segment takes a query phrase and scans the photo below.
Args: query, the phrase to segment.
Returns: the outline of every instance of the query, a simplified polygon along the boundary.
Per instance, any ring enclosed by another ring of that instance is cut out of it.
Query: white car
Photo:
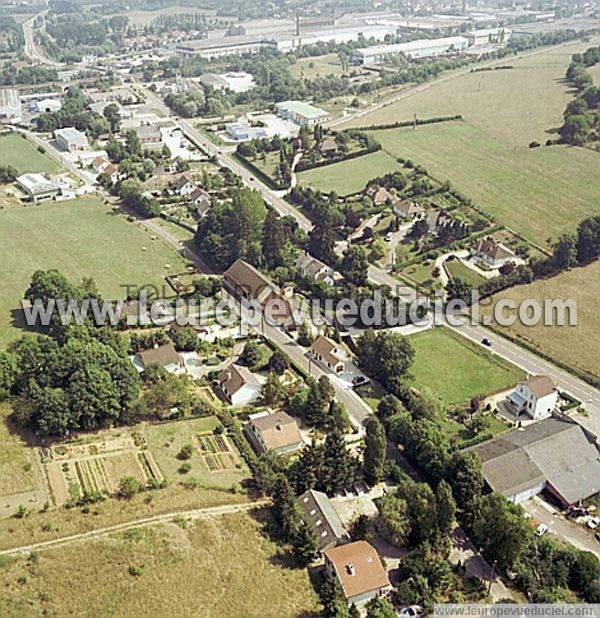
[[[596,529],[600,524],[600,517],[595,516],[597,517],[593,517],[588,520],[587,525],[590,529]]]
[[[540,537],[544,535],[547,532],[548,528],[549,527],[544,524],[540,524],[537,528],[536,527],[535,534]]]
[[[393,239],[393,232],[388,232],[385,237],[385,241],[387,242],[391,242]]]
[[[404,618],[414,618],[419,617],[423,615],[423,611],[421,606],[417,605],[413,605],[402,608],[399,615]]]

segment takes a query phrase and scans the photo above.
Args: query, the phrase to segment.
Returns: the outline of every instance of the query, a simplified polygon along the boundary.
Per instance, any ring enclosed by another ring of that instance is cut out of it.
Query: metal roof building
[[[468,41],[465,37],[459,36],[454,37],[447,37],[436,39],[422,39],[405,43],[373,46],[354,50],[351,55],[352,61],[359,64],[377,64],[383,62],[388,58],[402,53],[408,58],[414,59],[439,56],[454,52],[464,52],[468,46]]]

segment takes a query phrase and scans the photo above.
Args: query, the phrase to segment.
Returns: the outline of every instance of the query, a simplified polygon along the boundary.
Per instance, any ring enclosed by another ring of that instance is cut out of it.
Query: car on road
[[[421,606],[417,605],[412,605],[410,606],[403,607],[400,611],[399,615],[404,618],[414,618],[418,617],[423,616],[423,610]]]
[[[587,526],[591,529],[595,530],[600,524],[600,517],[595,516],[590,518],[587,523]]]
[[[484,338],[483,338],[481,342],[483,346],[491,347],[492,344],[490,340],[486,337]]]
[[[595,535],[596,540],[599,542],[600,542],[600,532],[596,532]]]
[[[388,232],[385,237],[385,241],[387,242],[391,242],[393,238],[393,232]]]
[[[359,386],[368,384],[370,381],[367,377],[363,376],[355,376],[352,380],[353,387],[354,386]]]
[[[535,531],[536,536],[540,537],[544,535],[547,531],[549,527],[544,524],[539,524]]]

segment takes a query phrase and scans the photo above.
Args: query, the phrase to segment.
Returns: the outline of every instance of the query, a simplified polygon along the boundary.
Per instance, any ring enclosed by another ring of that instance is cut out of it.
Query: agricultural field
[[[414,386],[423,391],[428,391],[447,406],[468,404],[473,397],[510,387],[524,378],[524,372],[511,364],[495,356],[445,327],[435,327],[431,329],[412,335],[408,338],[415,350],[415,359],[411,371],[414,377]]]
[[[529,239],[542,245],[564,232],[573,231],[582,218],[600,212],[600,167],[597,153],[584,149],[559,146],[514,150],[490,138],[486,133],[467,123],[456,121],[418,127],[416,131],[408,128],[374,131],[373,136],[380,141],[391,162],[396,157],[408,158],[426,167],[431,175],[441,181],[449,179],[454,186],[501,223],[521,233]]]
[[[342,67],[337,54],[332,53],[320,56],[301,58],[289,67],[290,72],[294,78],[311,80],[320,77],[324,77],[332,75],[339,77],[343,77]]]
[[[371,179],[402,168],[393,156],[383,151],[379,151],[370,154],[334,164],[323,166],[297,174],[298,183],[303,186],[309,186],[316,190],[321,190],[324,194],[334,191],[340,195],[346,195],[360,192]]]
[[[517,340],[565,365],[581,372],[596,380],[600,380],[600,336],[597,325],[597,300],[600,293],[600,262],[596,261],[590,265],[564,272],[554,277],[507,290],[488,299],[486,305],[481,307],[481,315],[492,315],[492,308],[499,299],[504,298],[510,299],[518,303],[526,299],[536,299],[542,303],[546,299],[574,299],[577,304],[577,327],[545,326],[541,324],[534,326],[525,326],[517,320],[513,326],[507,327],[494,326],[498,331]]]
[[[17,133],[0,136],[0,165],[10,165],[16,168],[20,174],[29,172],[48,173],[55,172],[60,169],[57,163],[47,155],[38,151],[36,147]]]
[[[41,269],[58,268],[74,282],[78,283],[86,276],[92,276],[104,298],[126,298],[125,284],[166,286],[164,276],[170,273],[185,271],[186,262],[168,246],[158,240],[152,241],[147,233],[123,215],[112,210],[93,196],[62,203],[48,202],[38,206],[0,210],[0,262],[3,268],[3,275],[0,281],[0,346],[4,346],[20,335],[16,327],[22,317],[17,310],[18,303],[27,288],[34,270]]]
[[[447,74],[388,106],[349,122],[345,126],[364,126],[411,119],[415,113],[422,118],[444,115],[462,114],[465,120],[509,148],[527,148],[529,143],[534,140],[542,143],[555,136],[547,131],[562,125],[562,113],[572,97],[569,86],[563,79],[573,53],[585,51],[593,42],[573,42],[567,44],[503,59],[495,64],[512,66],[512,69],[481,71],[454,76]]]
[[[233,514],[207,519],[137,528],[86,543],[70,545],[41,552],[33,565],[25,556],[3,559],[0,571],[0,614],[7,617],[30,615],[80,615],[84,607],[86,615],[191,616],[218,618],[225,616],[267,617],[318,616],[319,603],[306,570],[287,566],[279,548],[261,533],[265,515],[260,512],[248,514]],[[98,594],[98,590],[108,590],[111,594]]]
[[[248,471],[246,466],[229,437],[214,432],[220,425],[216,417],[212,416],[160,425],[148,425],[142,432],[149,448],[168,483],[180,481],[189,478],[197,479],[202,485],[227,489],[244,481],[248,476]],[[185,445],[191,445],[191,456],[184,461],[178,457]],[[179,470],[184,462],[190,465],[190,469],[184,474]]]

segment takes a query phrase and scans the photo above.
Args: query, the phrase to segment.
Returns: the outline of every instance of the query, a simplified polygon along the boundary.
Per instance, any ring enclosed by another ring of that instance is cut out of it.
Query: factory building
[[[300,101],[286,101],[274,105],[279,116],[301,126],[312,126],[326,121],[329,117],[328,112],[304,102]]]
[[[66,128],[54,130],[55,139],[57,144],[62,150],[70,152],[86,150],[89,148],[89,143],[85,134],[72,127],[68,127]]]
[[[354,50],[351,55],[351,61],[356,64],[378,64],[383,62],[387,59],[402,53],[409,59],[416,59],[441,56],[450,53],[460,53],[465,51],[468,46],[468,40],[464,37],[458,36],[456,37],[448,37],[436,39],[425,39],[397,44],[375,46]]]
[[[0,121],[4,122],[9,121],[20,122],[22,118],[21,102],[17,90],[10,88],[0,89]]]
[[[511,34],[511,30],[506,28],[492,28],[488,29],[474,30],[463,34],[468,41],[470,47],[493,44],[504,44],[508,43]]]

